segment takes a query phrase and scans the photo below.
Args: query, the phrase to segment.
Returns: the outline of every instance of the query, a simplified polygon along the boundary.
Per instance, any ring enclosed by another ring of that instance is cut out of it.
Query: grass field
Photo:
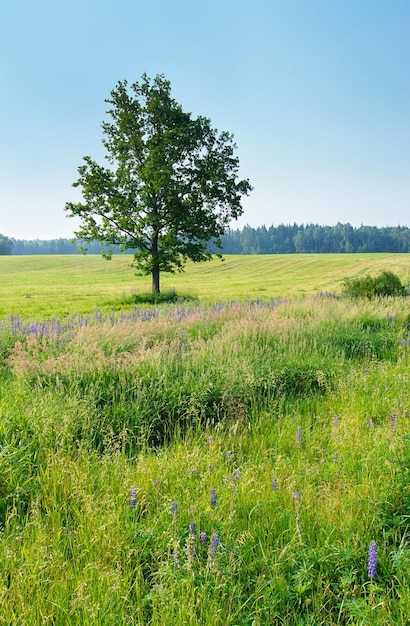
[[[323,291],[341,293],[345,278],[369,273],[374,274],[387,270],[395,272],[406,285],[410,279],[410,254],[348,254],[344,255],[260,255],[250,256],[228,255],[223,262],[218,259],[202,264],[189,264],[183,274],[162,274],[162,290],[176,289],[178,294],[191,296],[211,302],[233,299],[241,300],[310,295]],[[135,291],[145,292],[150,290],[150,278],[135,275],[131,256],[114,256],[111,261],[105,261],[101,256],[61,255],[57,256],[0,256],[1,287],[0,316],[11,314],[45,316],[92,311],[97,306],[104,311],[125,306],[125,298]]]
[[[198,299],[174,304],[133,306],[128,302],[132,290],[149,291],[149,279],[133,276],[129,258],[118,257],[108,264],[97,257],[1,257],[0,374],[0,625],[108,626],[120,624],[146,626],[331,626],[335,625],[408,626],[410,611],[410,298],[390,298],[361,301],[340,297],[344,277],[391,270],[407,283],[410,255],[227,257],[225,261],[189,267],[184,275],[164,277],[163,287]]]

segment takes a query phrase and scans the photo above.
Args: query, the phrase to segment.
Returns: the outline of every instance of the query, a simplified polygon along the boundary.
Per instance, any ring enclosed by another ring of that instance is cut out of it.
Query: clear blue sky
[[[244,202],[245,215],[231,226],[295,223],[391,225],[410,225],[410,0],[141,0],[2,0],[0,7],[0,76],[3,94],[0,101],[0,233],[17,239],[71,237],[76,223],[64,213],[65,202],[80,200],[79,191],[72,188],[79,167],[85,154],[104,164],[101,126],[107,106],[104,101],[119,80],[138,81],[142,74],[164,74],[171,82],[173,95],[188,112],[209,117],[216,128],[234,133],[243,177],[249,178],[255,190]]]

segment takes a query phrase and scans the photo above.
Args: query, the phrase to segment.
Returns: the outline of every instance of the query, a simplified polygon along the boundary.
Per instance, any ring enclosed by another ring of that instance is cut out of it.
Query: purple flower
[[[369,423],[369,427],[372,428],[374,427],[374,424],[373,419],[370,418]]]
[[[215,556],[219,542],[219,538],[217,533],[215,533],[212,535],[211,548],[211,556]]]
[[[392,430],[395,430],[396,424],[397,415],[394,413],[392,413],[391,418],[391,426]]]
[[[333,417],[333,422],[335,426],[339,423],[338,422],[339,417],[336,413]]]
[[[300,500],[301,495],[299,491],[294,491],[292,495],[293,495],[294,500]]]
[[[200,535],[200,543],[205,546],[206,546],[207,542],[207,536],[206,532],[201,532]]]
[[[211,492],[210,502],[211,508],[215,508],[216,504],[217,497],[216,494],[216,490],[212,488],[210,494]]]
[[[300,445],[302,444],[302,428],[303,427],[299,426],[297,432],[297,444]]]
[[[132,509],[136,508],[136,489],[134,485],[132,485],[130,489],[130,508]]]
[[[178,506],[176,502],[173,502],[171,506],[171,514],[175,517],[178,512]]]
[[[405,410],[404,416],[405,418],[409,418],[409,411],[407,410]]]
[[[278,489],[277,480],[278,479],[274,478],[271,483],[271,489],[275,491]]]
[[[227,452],[226,450],[226,457],[229,458],[232,454],[232,452],[228,450]]]
[[[368,568],[367,566],[368,574],[369,578],[373,579],[376,575],[377,563],[377,546],[375,541],[371,541],[370,543],[368,555]]]
[[[190,534],[194,534],[195,532],[195,523],[194,521],[190,521],[188,527],[188,531]]]

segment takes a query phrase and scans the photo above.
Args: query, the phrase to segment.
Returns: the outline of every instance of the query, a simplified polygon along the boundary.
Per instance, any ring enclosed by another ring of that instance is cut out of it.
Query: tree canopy
[[[112,108],[107,112],[111,119],[102,124],[104,137],[103,141],[110,167],[103,167],[87,156],[78,170],[79,178],[73,185],[82,188],[83,202],[65,204],[68,215],[81,217],[81,227],[75,234],[85,241],[98,240],[106,246],[106,258],[111,256],[110,246],[120,245],[125,250],[133,250],[136,267],[144,273],[152,275],[152,288],[154,293],[160,292],[160,272],[181,271],[188,259],[198,262],[210,259],[209,241],[220,251],[222,236],[231,221],[242,214],[241,198],[252,190],[249,180],[238,180],[239,160],[235,155],[236,146],[230,133],[216,131],[207,117],[192,118],[171,96],[171,83],[161,74],[150,80],[145,73],[140,81],[129,86],[126,81],[120,81],[106,101]]]

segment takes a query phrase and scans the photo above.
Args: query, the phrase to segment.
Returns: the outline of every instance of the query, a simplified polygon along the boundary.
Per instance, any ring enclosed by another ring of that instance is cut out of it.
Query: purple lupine
[[[300,499],[301,495],[299,491],[294,491],[292,495],[293,495],[294,502],[295,506],[296,518],[295,523],[296,521],[296,529],[300,539],[301,537],[300,514],[301,508]]]
[[[130,508],[132,509],[136,508],[136,489],[134,485],[132,485],[130,489]]]
[[[171,506],[171,514],[175,517],[178,512],[178,506],[176,502],[173,502]]]
[[[177,546],[176,545],[172,551],[172,556],[175,567],[179,568],[180,567],[179,558],[179,551]]]
[[[393,431],[395,430],[397,417],[396,413],[392,413],[391,416],[391,427]]]
[[[333,422],[335,426],[337,426],[339,418],[340,417],[336,414],[334,414],[333,418]]]
[[[195,532],[195,523],[196,522],[193,521],[189,522],[188,529],[189,534],[194,534]]]
[[[216,490],[215,489],[211,489],[210,495],[211,494],[210,498],[210,502],[211,508],[215,508],[217,499],[216,492]]]
[[[278,479],[274,478],[271,483],[271,489],[275,491],[278,489],[277,480]]]
[[[299,426],[297,432],[297,444],[300,446],[302,443],[302,428],[303,427]]]
[[[376,575],[377,563],[377,546],[375,541],[371,541],[370,543],[368,555],[368,565],[367,569],[369,578],[373,579]]]
[[[215,556],[219,544],[219,540],[218,533],[214,533],[212,536],[211,545],[211,555],[212,557]]]
[[[186,540],[186,546],[185,546],[187,561],[187,567],[190,571],[193,567],[195,558],[196,558],[196,544],[195,535],[190,531]]]
[[[207,536],[206,532],[201,532],[200,535],[200,543],[205,546],[207,545]]]

